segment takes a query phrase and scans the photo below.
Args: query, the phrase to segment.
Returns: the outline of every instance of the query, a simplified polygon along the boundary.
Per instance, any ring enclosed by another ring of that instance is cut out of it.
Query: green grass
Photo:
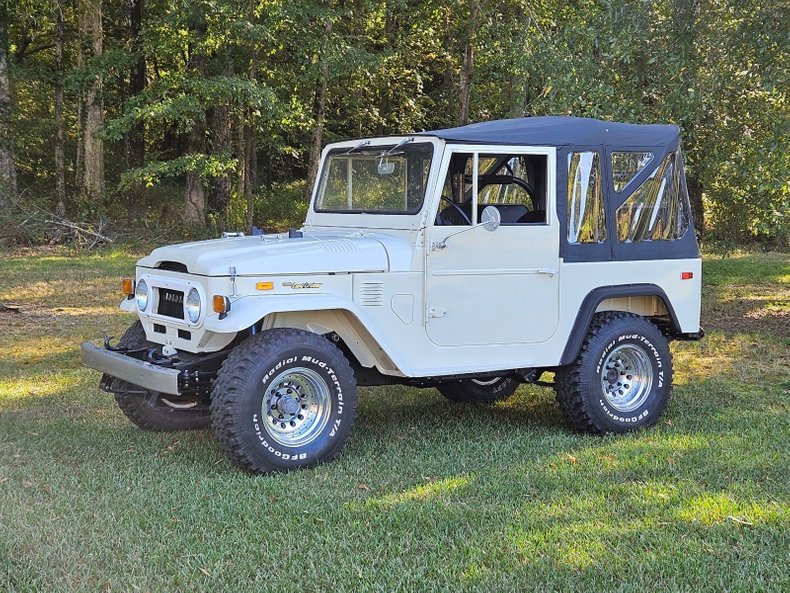
[[[550,390],[523,386],[510,401],[490,409],[452,405],[433,390],[382,388],[364,390],[353,440],[337,461],[311,470],[271,476],[250,476],[229,465],[208,433],[146,434],[127,422],[109,396],[97,390],[97,373],[81,368],[76,348],[81,340],[120,333],[132,320],[116,310],[118,278],[132,270],[134,258],[119,252],[85,256],[57,251],[0,256],[0,303],[19,304],[19,312],[0,312],[4,348],[0,360],[0,591],[642,591],[787,591],[790,587],[790,375],[789,367],[790,261],[787,256],[767,254],[706,259],[704,321],[710,332],[703,342],[672,344],[676,365],[675,393],[662,423],[650,430],[625,436],[599,438],[571,433],[563,424]]]

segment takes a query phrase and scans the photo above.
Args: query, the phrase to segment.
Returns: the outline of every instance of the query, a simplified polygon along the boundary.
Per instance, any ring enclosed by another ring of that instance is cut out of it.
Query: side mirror
[[[492,232],[499,228],[501,221],[501,213],[496,207],[488,205],[484,209],[481,216],[481,225],[486,231]]]
[[[449,235],[442,241],[432,243],[430,249],[433,251],[446,248],[447,242],[450,238],[481,227],[490,232],[495,231],[501,225],[501,214],[497,208],[493,206],[486,206],[481,215],[481,220],[478,224],[470,226]]]

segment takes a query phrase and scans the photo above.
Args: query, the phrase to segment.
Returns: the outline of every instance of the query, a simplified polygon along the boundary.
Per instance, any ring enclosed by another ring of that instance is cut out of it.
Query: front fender
[[[298,318],[302,327],[315,331],[314,327],[335,331],[341,336],[363,366],[378,365],[381,371],[388,369],[397,375],[405,362],[384,334],[376,327],[370,318],[349,299],[333,294],[302,294],[295,295],[254,295],[242,297],[232,302],[231,309],[223,320],[215,313],[205,320],[204,329],[211,332],[228,334],[245,330],[267,316],[278,314],[292,314],[291,319]],[[351,321],[343,316],[325,317],[324,312],[345,312],[355,319]],[[315,313],[315,325],[311,324],[310,313]],[[388,359],[382,359],[382,352]]]
[[[219,319],[219,315],[215,313],[207,317],[204,323],[204,328],[209,331],[217,333],[234,333],[249,328],[266,316],[276,313],[316,311],[338,309],[347,310],[360,317],[359,312],[353,302],[345,298],[331,294],[302,294],[293,295],[256,295],[244,296],[232,301],[231,308],[224,319]]]

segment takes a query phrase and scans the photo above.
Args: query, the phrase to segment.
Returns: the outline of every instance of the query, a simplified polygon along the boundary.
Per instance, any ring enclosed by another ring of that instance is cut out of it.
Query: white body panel
[[[552,366],[559,364],[584,299],[599,286],[649,284],[662,288],[673,307],[682,333],[699,332],[701,259],[564,263],[559,256],[560,226],[556,213],[556,186],[548,183],[545,224],[503,225],[491,233],[480,227],[433,226],[451,150],[537,154],[546,156],[549,180],[556,179],[554,147],[451,146],[435,138],[419,138],[435,146],[424,207],[416,214],[392,215],[321,213],[309,210],[302,238],[289,239],[286,235],[224,239],[159,248],[138,263],[137,276],[153,286],[198,286],[209,307],[212,295],[229,296],[232,310],[222,319],[209,310],[194,324],[146,312],[140,313],[149,340],[191,352],[213,352],[226,346],[241,332],[262,321],[263,329],[280,326],[297,327],[320,333],[337,332],[364,366],[375,366],[386,375],[424,377]],[[629,310],[642,314],[662,314],[655,300],[635,298],[605,302],[597,308]],[[191,274],[153,269],[162,261],[184,262]],[[396,143],[400,138],[372,139],[372,145]],[[323,155],[331,148],[355,146],[355,141],[328,146]],[[693,279],[681,281],[681,271],[693,272]],[[256,288],[262,282],[274,284],[270,290]]]

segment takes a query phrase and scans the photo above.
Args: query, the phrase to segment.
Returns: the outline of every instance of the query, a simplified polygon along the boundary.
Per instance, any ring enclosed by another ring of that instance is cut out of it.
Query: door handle
[[[548,275],[549,277],[553,277],[558,273],[558,269],[537,269],[535,273],[540,274]]]

